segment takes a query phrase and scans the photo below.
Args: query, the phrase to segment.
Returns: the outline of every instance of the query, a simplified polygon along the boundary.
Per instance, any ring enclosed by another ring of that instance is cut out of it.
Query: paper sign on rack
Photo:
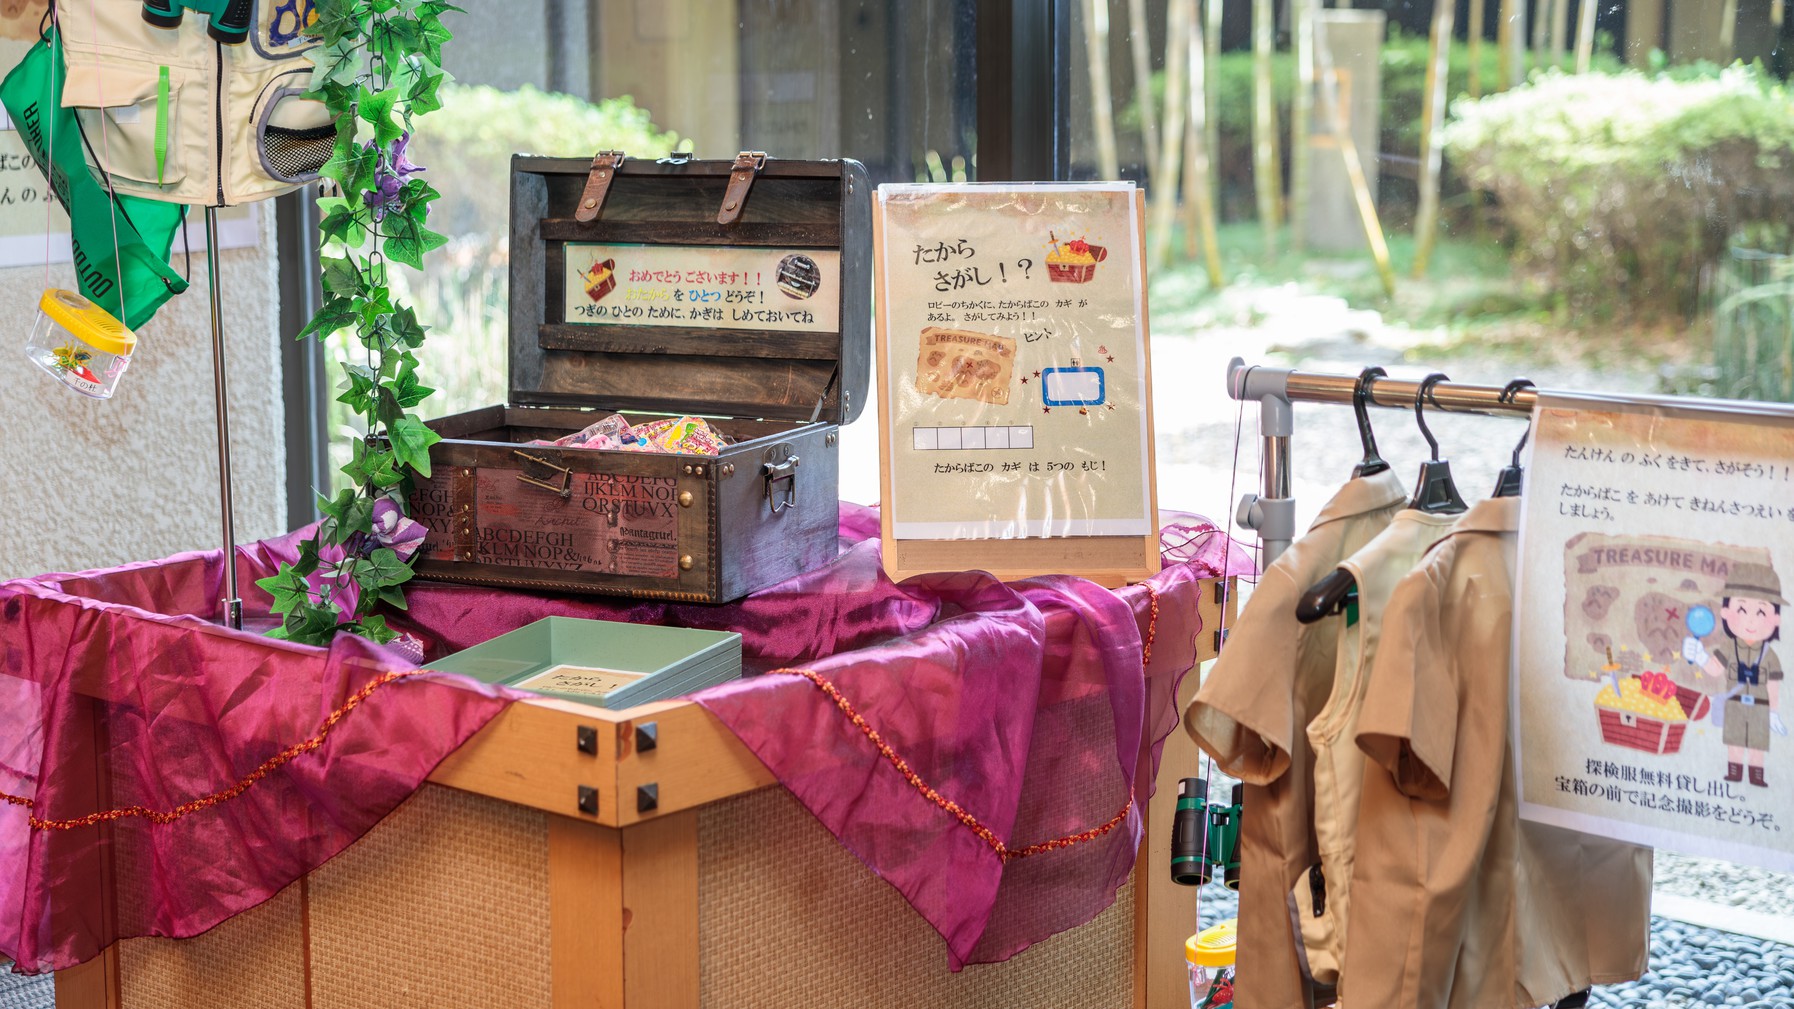
[[[1523,817],[1643,844],[1794,871],[1794,697],[1785,692],[1784,670],[1794,659],[1783,624],[1794,588],[1794,410],[1777,406],[1540,396],[1522,528],[1515,648],[1515,735]]]

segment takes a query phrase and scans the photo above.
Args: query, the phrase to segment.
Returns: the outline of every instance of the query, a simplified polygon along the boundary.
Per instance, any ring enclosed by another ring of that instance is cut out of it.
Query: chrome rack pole
[[[1234,400],[1259,400],[1263,455],[1262,494],[1243,494],[1236,517],[1241,526],[1259,532],[1266,567],[1275,561],[1294,538],[1294,522],[1290,446],[1293,424],[1292,403],[1296,401],[1351,405],[1357,380],[1355,376],[1323,374],[1247,365],[1237,356],[1228,365],[1228,390]],[[1434,386],[1428,401],[1447,411],[1530,414],[1538,397],[1536,390],[1526,387],[1504,400],[1502,387],[1443,382]],[[1380,378],[1370,385],[1368,403],[1381,407],[1411,409],[1420,388],[1420,382]]]
[[[242,601],[239,595],[234,544],[234,537],[227,385],[219,283],[216,207],[207,206],[204,213],[207,248],[208,286],[213,357],[223,548],[223,595],[221,602],[223,623],[230,628],[242,629]]]
[[[1256,399],[1260,404],[1260,432],[1263,439],[1261,485],[1263,493],[1242,495],[1236,518],[1242,527],[1256,531],[1259,535],[1265,566],[1272,565],[1293,540],[1295,532],[1290,446],[1293,429],[1293,416],[1287,382],[1291,372],[1285,370],[1248,367],[1236,356],[1229,365],[1228,382],[1230,395],[1237,400]]]

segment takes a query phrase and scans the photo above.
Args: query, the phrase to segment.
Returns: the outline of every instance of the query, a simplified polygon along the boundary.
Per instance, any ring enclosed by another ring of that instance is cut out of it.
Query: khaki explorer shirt
[[[1289,902],[1290,891],[1318,859],[1312,829],[1312,755],[1307,747],[1306,725],[1331,691],[1338,637],[1328,624],[1300,625],[1294,618],[1295,601],[1314,583],[1379,533],[1405,501],[1406,492],[1394,472],[1387,471],[1343,484],[1308,530],[1263,574],[1184,719],[1186,729],[1223,771],[1244,781],[1236,1009],[1308,1009],[1314,1004]]]
[[[1507,497],[1479,503],[1395,590],[1383,614],[1382,635],[1357,728],[1356,743],[1372,761],[1363,779],[1341,1005],[1350,1009],[1533,1009],[1590,986],[1637,979],[1646,965],[1652,874],[1652,850],[1519,819],[1510,731],[1513,571],[1520,500]]]

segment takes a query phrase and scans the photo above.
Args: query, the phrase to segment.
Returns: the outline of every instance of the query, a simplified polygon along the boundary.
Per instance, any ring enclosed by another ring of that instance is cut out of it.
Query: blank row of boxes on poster
[[[939,450],[1025,449],[1033,449],[1034,435],[1032,426],[971,426],[967,427],[918,427],[913,429],[913,448],[918,451]]]

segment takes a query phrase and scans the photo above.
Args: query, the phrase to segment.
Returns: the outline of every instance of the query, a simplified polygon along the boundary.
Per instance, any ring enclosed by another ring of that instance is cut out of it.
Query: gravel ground
[[[1794,910],[1794,875],[1708,859],[1685,856],[1659,851],[1656,856],[1656,882],[1659,890],[1718,904],[1785,916]]]
[[[10,972],[11,963],[0,960],[0,1009],[54,1009],[54,985],[52,976],[25,977]]]
[[[1590,1005],[1636,1009],[1663,1009],[1686,1006],[1746,1006],[1752,1009],[1787,1009],[1794,1004],[1794,947],[1710,929],[1702,929],[1659,917],[1652,920],[1651,971],[1639,982],[1596,989]]]

